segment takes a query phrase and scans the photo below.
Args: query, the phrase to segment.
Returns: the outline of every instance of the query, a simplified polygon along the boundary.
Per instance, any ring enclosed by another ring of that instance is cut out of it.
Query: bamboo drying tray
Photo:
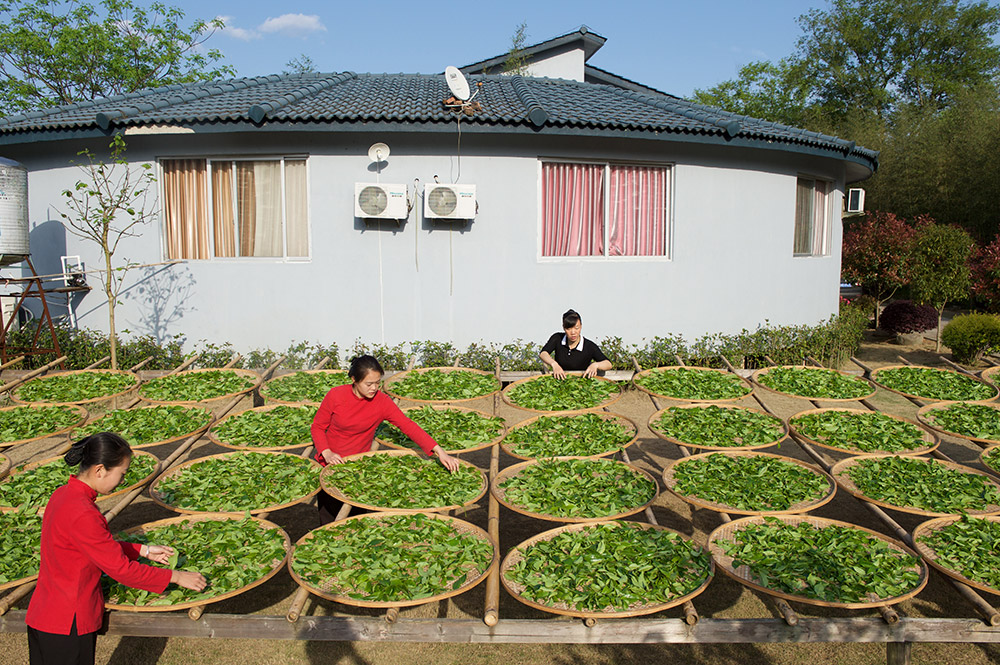
[[[905,513],[933,517],[953,515],[958,513],[939,512],[908,506],[900,506],[869,497],[860,491],[845,471],[851,467],[868,460],[878,457],[893,457],[888,455],[852,457],[837,462],[831,469],[830,473],[841,487],[856,497],[870,503]],[[928,458],[924,460],[959,472],[983,477],[985,481],[1000,491],[1000,483],[989,475],[980,471],[951,462],[944,461],[933,458]],[[1000,505],[985,506],[982,510],[971,510],[963,511],[970,515],[977,516],[991,515],[1000,513]]]
[[[0,449],[8,448],[13,446],[42,440],[46,438],[55,437],[64,434],[77,427],[87,419],[88,412],[85,408],[77,404],[26,403],[18,405],[0,408],[0,413],[16,410],[52,408],[62,406],[77,412],[78,420],[72,424],[48,433],[24,439],[9,441],[0,441]]]
[[[8,589],[14,588],[33,581],[37,579],[39,573],[35,572],[34,574],[4,583],[0,583],[0,593]],[[44,511],[44,507],[39,507],[36,514],[40,517],[43,516]],[[36,509],[28,509],[32,511]]]
[[[930,411],[941,409],[960,402],[940,402],[928,405],[920,408],[917,413],[918,420],[925,426],[943,434],[953,437],[985,445],[991,445],[1000,444],[1000,438],[994,439],[990,439],[974,437],[947,430],[938,425],[934,424],[927,415]],[[979,402],[967,402],[970,404],[987,407],[996,410],[1000,416],[1000,404]]]
[[[979,460],[989,472],[996,476],[1000,476],[1000,469],[995,468],[986,460],[991,454],[1000,449],[1000,445],[996,445],[985,448],[979,453]]]
[[[302,460],[300,456],[290,453],[261,451],[233,451],[194,459],[173,467],[158,477],[149,488],[149,495],[154,502],[167,509],[176,512],[189,515],[203,515],[209,513],[214,513],[228,515],[243,515],[246,511],[252,515],[275,511],[307,501],[320,492],[319,483],[312,491],[307,494],[284,503],[258,507],[249,510],[219,511],[204,511],[178,507],[167,503],[157,489],[160,483],[166,478],[174,476],[199,463],[213,459],[224,459],[250,452],[266,455],[284,456],[296,460]],[[310,459],[311,465],[320,466],[315,460]]]
[[[994,366],[983,370],[980,374],[980,377],[984,380],[994,385],[1000,384],[1000,366]]]
[[[194,430],[165,439],[141,444],[134,444],[129,441],[130,447],[134,450],[143,449],[173,443],[187,439],[196,432],[203,430],[208,427],[211,416],[211,411],[202,407],[185,405],[186,408],[194,409],[206,412],[210,417],[205,423]],[[104,417],[113,412],[109,411],[101,416],[89,421],[81,426],[77,426],[77,430],[98,422]],[[130,409],[130,411],[137,411],[143,409],[153,408],[160,405],[147,404],[137,409]],[[75,432],[70,433],[71,438],[75,438]]]
[[[639,390],[652,396],[688,402],[714,402],[712,403],[738,401],[750,396],[753,389],[752,385],[742,377],[724,370],[695,366],[685,366],[677,365],[652,368],[636,373],[632,378],[632,384]],[[697,399],[670,395],[655,392],[639,383],[636,379],[658,372],[681,369],[695,371],[715,372],[727,376],[734,376],[739,379],[738,383],[746,389],[746,393],[737,397],[710,399]]]
[[[771,515],[805,513],[825,505],[835,497],[837,484],[833,478],[816,466],[790,457],[745,450],[714,451],[669,461],[664,468],[662,476],[665,487],[680,499],[698,508],[703,508],[717,512],[744,515]],[[729,505],[709,501],[693,495],[681,494],[676,488],[677,482],[675,477],[676,469],[683,464],[720,454],[732,457],[768,457],[801,467],[816,475],[824,478],[828,483],[828,491],[819,498],[800,502],[782,510],[758,510],[740,509]]]
[[[229,449],[262,452],[282,451],[309,445],[312,445],[311,434],[307,431],[305,435],[305,440],[285,445],[269,446],[262,446],[238,445],[221,439],[217,433],[218,428],[229,420],[251,412],[260,413],[268,412],[280,407],[301,407],[306,408],[313,405],[309,403],[293,403],[276,403],[228,414],[213,424],[208,432],[208,438],[218,445]]]
[[[132,612],[161,612],[182,610],[213,603],[237,596],[261,585],[269,580],[286,564],[290,550],[290,539],[286,532],[275,523],[256,517],[249,518],[264,530],[276,529],[284,539],[285,557],[272,565],[270,571],[256,581],[243,587],[209,598],[168,605],[143,606],[114,604],[109,602],[105,603],[105,609]],[[163,519],[135,527],[124,531],[125,534],[140,534],[164,526],[181,522],[224,521],[240,521],[245,517],[224,513],[203,513],[198,515],[189,515]],[[173,546],[173,542],[167,544]]]
[[[457,589],[451,589],[435,595],[423,598],[394,601],[367,601],[333,593],[331,590],[313,586],[304,580],[293,570],[294,548],[289,558],[288,569],[295,582],[309,592],[325,599],[351,606],[373,608],[399,608],[425,604],[453,597],[469,590],[487,578],[491,570],[496,566],[498,559],[497,545],[484,530],[473,524],[456,518],[435,513],[421,513],[426,517],[449,522],[456,532],[473,535],[489,544],[493,551],[493,557],[478,576],[469,579]],[[295,543],[295,548],[308,541],[313,535],[322,530],[329,529],[353,520],[378,520],[397,515],[412,515],[416,513],[399,511],[385,511],[373,513],[357,515],[317,528],[306,534]]]
[[[419,399],[399,394],[392,390],[394,384],[412,374],[418,374],[433,370],[438,370],[442,372],[466,372],[493,377],[494,373],[471,368],[450,367],[430,367],[418,368],[397,373],[385,380],[383,390],[389,395],[398,399],[428,404],[447,402],[464,402],[478,400],[496,394],[500,389],[499,380],[495,389],[487,393],[469,398],[463,398],[432,400]]]
[[[799,417],[828,412],[842,412],[862,414],[875,413],[869,410],[840,407],[836,408],[821,408],[804,410],[788,418],[788,425],[790,432],[807,443],[840,453],[855,456],[868,456],[889,454],[889,451],[864,452],[855,448],[844,448],[835,446],[807,436],[796,427],[793,421]],[[880,415],[913,425],[922,431],[922,437],[926,444],[922,447],[890,453],[902,456],[917,456],[927,454],[938,448],[940,440],[935,434],[919,423],[900,417],[877,411]]]
[[[244,395],[252,391],[260,377],[257,373],[250,370],[239,369],[206,368],[202,369],[190,370],[164,376],[177,377],[206,372],[229,372],[251,379],[251,386],[234,392],[221,395],[202,400],[156,400],[143,396],[140,388],[136,396],[145,403],[160,405],[190,405],[197,404],[208,405],[230,399],[240,395]],[[156,379],[152,379],[144,385],[147,385]]]
[[[741,406],[724,404],[711,404],[702,403],[694,404],[675,405],[658,410],[649,417],[648,428],[658,437],[679,446],[713,451],[754,450],[770,447],[778,444],[788,436],[788,426],[783,420],[759,410]],[[713,446],[683,441],[659,431],[654,425],[665,412],[672,409],[702,409],[710,406],[716,406],[722,409],[729,409],[747,411],[757,414],[769,416],[781,423],[782,429],[781,435],[772,441],[761,444],[757,444],[749,446]]]
[[[484,472],[473,464],[464,460],[458,459],[459,465],[475,469],[481,476],[481,488],[474,497],[462,504],[456,504],[441,506],[429,506],[410,508],[387,507],[363,503],[346,494],[334,485],[329,477],[332,472],[333,465],[325,466],[320,475],[320,486],[322,490],[331,496],[353,506],[372,511],[408,513],[425,512],[445,512],[474,504],[485,495],[488,488],[488,481]],[[383,451],[371,451],[349,456],[344,458],[345,462],[371,456],[382,456],[395,457],[410,456],[427,459],[410,450],[385,450]],[[401,494],[406,492],[405,487],[398,487]]]
[[[293,405],[306,404],[318,406],[322,400],[307,400],[293,401],[277,399],[269,395],[270,389],[274,385],[284,380],[299,374],[315,374],[328,375],[341,374],[348,379],[345,383],[350,383],[346,370],[333,370],[321,369],[319,370],[301,370],[276,377],[264,383],[259,392],[267,404],[276,404]]]
[[[89,370],[74,370],[49,374],[34,378],[12,392],[10,396],[13,401],[20,404],[61,405],[74,405],[89,404],[113,399],[124,395],[136,389],[139,384],[139,378],[134,374],[128,371],[104,369],[91,369]],[[35,382],[43,381],[62,376],[78,375],[88,373],[118,374],[131,377],[132,385],[120,391],[87,399],[64,402],[45,401],[31,402],[19,398],[19,391],[25,386]]]
[[[102,502],[127,492],[145,484],[157,476],[161,469],[161,461],[156,456],[144,451],[133,451],[133,457],[139,456],[143,456],[151,458],[157,462],[154,466],[152,472],[137,482],[125,487],[119,487],[109,494],[101,495],[96,498],[96,502]],[[21,474],[29,472],[36,468],[54,462],[64,460],[63,455],[51,457],[16,468],[13,471],[3,482],[7,482]],[[18,510],[18,506],[0,506],[0,512],[8,512]]]
[[[955,402],[960,401],[974,403],[991,401],[998,396],[998,388],[989,382],[978,377],[958,373],[950,370],[934,367],[915,365],[891,365],[877,368],[871,372],[871,381],[880,387],[905,397],[940,403]],[[992,389],[994,393],[990,396],[979,400],[966,399],[944,400],[934,397],[930,397],[913,394],[890,388],[879,382],[878,375],[884,371],[898,368],[917,369],[924,369],[953,374],[963,377],[982,384]]]
[[[0,454],[0,479],[5,478],[9,472],[11,468],[11,460],[6,455]]]
[[[411,411],[419,410],[428,406],[434,410],[443,411],[455,411],[478,414],[480,416],[491,419],[496,416],[477,410],[469,408],[449,405],[431,404],[427,404],[423,406],[413,406],[402,409],[403,413],[406,414]],[[445,450],[450,455],[457,455],[481,450],[485,448],[489,448],[499,443],[506,435],[508,429],[504,421],[499,435],[490,440],[468,448],[451,450]],[[385,438],[377,437],[376,440],[381,444],[389,448],[399,450],[414,450],[405,446],[401,446]]]
[[[916,550],[926,561],[940,572],[969,586],[979,590],[994,594],[1000,594],[1000,589],[976,581],[966,577],[956,570],[946,566],[939,561],[936,551],[929,545],[920,540],[921,536],[928,535],[961,520],[960,516],[955,515],[932,519],[917,526],[912,535],[912,539]],[[983,519],[993,522],[1000,522],[1000,516],[985,516],[977,519]]]
[[[565,523],[589,523],[614,520],[636,514],[644,510],[654,502],[659,494],[659,487],[654,477],[644,470],[634,465],[615,460],[609,460],[592,456],[562,456],[564,457],[534,459],[509,466],[498,473],[493,480],[490,487],[491,492],[498,502],[513,511],[537,519]],[[622,466],[637,474],[651,483],[653,487],[653,495],[644,503],[613,515],[604,515],[593,517],[560,516],[530,511],[507,499],[505,488],[501,487],[502,483],[511,478],[518,475],[527,468],[538,465],[542,459],[571,460],[589,460],[599,463],[604,463]]]
[[[927,567],[917,553],[899,542],[875,531],[846,522],[803,515],[783,515],[779,516],[754,516],[742,518],[719,526],[708,536],[708,548],[717,565],[729,576],[750,588],[771,596],[821,607],[833,607],[845,609],[865,609],[893,605],[915,596],[925,587],[929,575]],[[727,540],[745,525],[752,524],[762,524],[767,519],[778,520],[793,526],[805,522],[819,528],[834,526],[846,527],[861,531],[886,543],[894,549],[911,555],[919,562],[920,580],[914,588],[904,594],[889,598],[881,598],[863,602],[838,602],[815,599],[802,595],[787,593],[761,585],[753,579],[747,565],[734,568],[734,558],[726,555],[719,544],[719,540]]]
[[[610,456],[633,445],[639,439],[639,430],[637,424],[629,418],[617,413],[602,411],[586,411],[574,413],[553,412],[531,417],[509,428],[500,447],[510,456],[523,460],[531,460],[537,458],[523,455],[516,452],[515,445],[507,442],[507,436],[515,430],[527,427],[533,424],[543,417],[572,417],[582,415],[593,414],[604,420],[613,420],[623,426],[631,429],[632,433],[630,440],[614,448],[601,453],[588,456],[598,458]]]
[[[786,369],[806,369],[810,370],[832,372],[865,384],[871,391],[858,397],[848,398],[815,397],[783,392],[770,387],[760,381],[760,377],[779,367],[768,367],[755,370],[752,376],[753,382],[765,390],[780,395],[812,400],[843,403],[848,402],[854,402],[870,398],[876,394],[876,388],[863,378],[843,371],[820,367],[800,365],[786,365],[780,367]]]
[[[519,386],[551,375],[546,374],[521,379],[509,384],[501,392],[502,399],[509,405],[518,409],[535,413],[551,415],[557,414],[562,415],[588,412],[607,407],[619,400],[624,395],[621,387],[615,382],[605,377],[595,376],[593,380],[605,381],[615,386],[618,394],[613,394],[598,404],[587,407],[582,407],[577,409],[557,410],[543,410],[530,408],[516,404],[510,397],[510,392]],[[566,372],[567,375],[582,377],[583,372]]]
[[[500,566],[500,579],[507,591],[520,602],[532,608],[560,615],[584,618],[625,618],[652,614],[678,606],[694,598],[704,591],[712,580],[715,570],[715,561],[709,558],[709,571],[703,583],[691,592],[664,603],[652,603],[622,611],[600,612],[576,610],[565,606],[544,605],[523,596],[524,587],[507,580],[506,572],[523,559],[523,550],[539,542],[550,540],[566,531],[577,531],[604,524],[618,524],[622,528],[638,528],[646,530],[654,530],[669,531],[679,536],[685,541],[694,542],[691,538],[674,530],[657,525],[635,522],[601,521],[566,525],[546,531],[524,541],[508,552]]]

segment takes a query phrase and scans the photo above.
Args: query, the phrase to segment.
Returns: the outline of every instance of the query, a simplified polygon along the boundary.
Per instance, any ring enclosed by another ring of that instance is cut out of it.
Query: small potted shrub
[[[905,345],[920,345],[923,341],[923,333],[936,327],[937,323],[937,312],[933,306],[916,304],[909,300],[899,300],[891,303],[884,309],[880,317],[880,327],[885,331],[896,334],[897,343]]]

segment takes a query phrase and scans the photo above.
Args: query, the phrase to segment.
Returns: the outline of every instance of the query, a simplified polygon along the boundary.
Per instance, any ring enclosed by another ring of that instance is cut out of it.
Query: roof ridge
[[[284,106],[293,104],[307,97],[340,84],[357,78],[357,74],[351,71],[331,75],[305,86],[300,87],[280,97],[251,106],[248,113],[250,118],[256,123],[260,123],[271,113]]]
[[[682,100],[657,99],[635,91],[626,90],[612,86],[606,86],[616,94],[654,107],[681,115],[690,119],[701,121],[712,125],[723,131],[727,138],[734,138],[742,129],[742,123],[734,119],[728,122],[706,111],[701,111],[691,108],[690,102],[686,105]],[[703,107],[707,110],[711,107]]]
[[[521,103],[526,109],[528,119],[537,127],[541,127],[549,120],[549,114],[539,101],[522,76],[517,73],[511,77],[511,85]]]

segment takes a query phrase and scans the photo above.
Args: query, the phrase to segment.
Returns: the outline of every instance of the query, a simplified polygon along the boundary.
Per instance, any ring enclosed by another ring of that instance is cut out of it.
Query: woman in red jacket
[[[104,601],[100,586],[102,571],[123,584],[161,594],[171,582],[199,592],[206,586],[206,579],[198,572],[173,570],[140,564],[136,561],[140,556],[165,564],[174,552],[171,547],[114,541],[104,517],[95,505],[96,495],[111,493],[121,482],[131,462],[132,450],[126,441],[114,433],[102,432],[77,441],[65,456],[67,464],[79,467],[77,474],[52,494],[43,516],[41,540],[41,561],[38,579],[26,616],[30,665],[47,665],[56,663],[93,664],[95,656],[96,634],[103,621]]]
[[[344,457],[370,450],[377,427],[386,419],[409,437],[429,456],[436,455],[441,464],[452,473],[459,467],[458,460],[446,453],[422,428],[405,416],[389,396],[379,390],[384,372],[377,359],[370,355],[362,355],[352,359],[348,374],[353,383],[332,388],[323,399],[311,428],[311,436],[317,451],[316,458],[321,464],[341,464]],[[333,521],[342,503],[321,491],[318,498],[321,521],[325,524]]]

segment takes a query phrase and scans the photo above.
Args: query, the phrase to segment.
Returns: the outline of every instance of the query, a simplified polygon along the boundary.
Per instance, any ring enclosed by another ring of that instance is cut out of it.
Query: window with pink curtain
[[[798,177],[796,188],[796,201],[793,254],[797,256],[822,256],[828,253],[828,225],[827,221],[828,195],[832,187],[829,182],[812,178]]]
[[[556,163],[542,163],[542,257],[576,256],[666,256],[668,245],[668,168],[630,165]]]

